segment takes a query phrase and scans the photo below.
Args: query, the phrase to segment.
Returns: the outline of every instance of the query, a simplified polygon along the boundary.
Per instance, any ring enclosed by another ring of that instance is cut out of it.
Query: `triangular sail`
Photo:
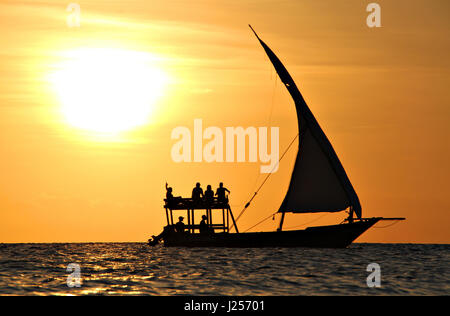
[[[299,148],[288,191],[278,212],[310,213],[315,212],[335,212],[344,210],[350,206],[357,216],[361,219],[361,207],[358,197],[343,168],[331,144],[317,122],[307,105],[289,73],[275,54],[258,36],[252,29],[275,68],[280,78],[293,98],[296,108],[299,127]]]

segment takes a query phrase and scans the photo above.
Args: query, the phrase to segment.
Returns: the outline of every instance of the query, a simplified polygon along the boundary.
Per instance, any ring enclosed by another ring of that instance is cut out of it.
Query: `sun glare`
[[[115,134],[147,124],[154,109],[156,101],[162,96],[169,78],[157,65],[158,59],[147,53],[118,49],[104,49],[86,48],[65,52],[63,62],[57,66],[57,70],[51,75],[51,80],[59,98],[61,107],[61,112],[66,122],[72,126],[97,133]]]

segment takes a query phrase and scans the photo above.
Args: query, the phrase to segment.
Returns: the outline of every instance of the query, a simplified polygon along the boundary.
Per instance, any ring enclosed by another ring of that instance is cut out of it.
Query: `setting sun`
[[[64,53],[64,61],[57,65],[56,70],[51,76],[51,81],[60,102],[62,116],[69,125],[78,128],[99,133],[114,134],[147,124],[156,102],[163,93],[169,77],[154,64],[159,60],[151,54],[121,49],[85,48]]]

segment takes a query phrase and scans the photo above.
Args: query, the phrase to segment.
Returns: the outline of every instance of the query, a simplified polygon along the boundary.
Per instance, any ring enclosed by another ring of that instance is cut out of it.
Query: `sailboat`
[[[149,241],[150,246],[162,242],[167,246],[208,247],[312,247],[343,248],[348,246],[357,238],[376,223],[383,220],[402,220],[406,218],[385,218],[381,217],[363,218],[361,205],[358,197],[339,159],[330,142],[316,120],[291,76],[278,57],[260,38],[250,25],[249,25],[274,67],[279,77],[294,101],[297,115],[299,144],[297,156],[291,177],[289,187],[278,211],[281,215],[279,226],[276,231],[266,232],[250,232],[240,233],[237,227],[235,219],[227,200],[223,201],[212,201],[208,203],[197,203],[191,199],[183,199],[175,201],[166,201],[165,207],[168,224],[160,235],[152,237]],[[284,217],[286,213],[296,213],[340,212],[348,210],[349,217],[341,224],[311,227],[301,230],[283,230]],[[173,219],[173,211],[183,210],[187,211],[188,223],[182,231],[178,231]],[[205,219],[209,228],[207,232],[200,232],[201,226],[195,224],[194,215],[199,210],[206,211]],[[223,222],[218,224],[212,224],[212,212],[222,211]],[[235,232],[230,232],[234,226]]]

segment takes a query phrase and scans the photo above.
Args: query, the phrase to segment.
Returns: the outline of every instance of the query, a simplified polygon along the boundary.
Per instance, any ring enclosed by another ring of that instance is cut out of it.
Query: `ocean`
[[[368,244],[356,243],[345,249],[271,248],[256,249],[250,248],[166,248],[162,246],[150,247],[144,243],[55,243],[51,244],[0,244],[0,295],[152,295],[161,296],[184,295],[207,296],[279,296],[314,295],[450,295],[449,256],[450,245],[418,244]]]

